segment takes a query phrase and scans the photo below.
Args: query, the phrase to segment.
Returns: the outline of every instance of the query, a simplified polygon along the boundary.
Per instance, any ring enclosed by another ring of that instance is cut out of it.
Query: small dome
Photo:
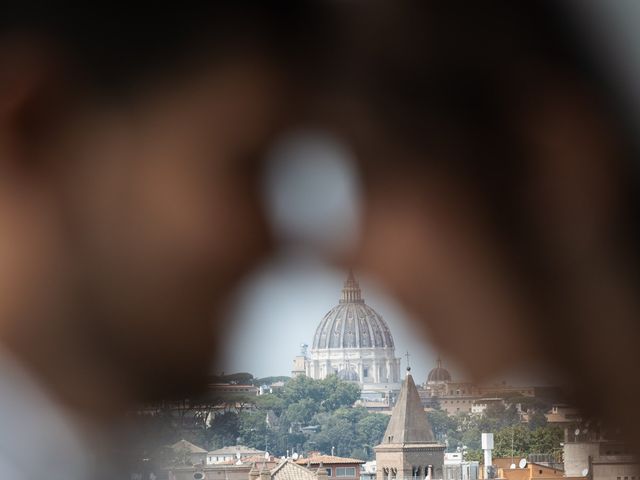
[[[427,383],[438,383],[451,382],[452,378],[449,372],[443,366],[442,368],[442,363],[439,357],[437,361],[437,366],[430,371],[428,375]]]
[[[342,289],[342,297],[339,303],[326,314],[316,329],[312,345],[312,349],[375,348],[394,348],[394,342],[389,328],[382,316],[366,304],[361,296],[361,290],[351,271]]]

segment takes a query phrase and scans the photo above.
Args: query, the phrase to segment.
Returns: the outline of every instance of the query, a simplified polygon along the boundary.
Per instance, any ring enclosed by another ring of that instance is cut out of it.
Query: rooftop
[[[170,446],[171,449],[176,450],[186,450],[191,453],[207,453],[206,450],[184,439],[182,439]]]
[[[225,446],[221,448],[208,452],[209,455],[236,455],[236,453],[240,453],[242,455],[264,455],[265,451],[258,450],[254,448],[243,445],[237,445],[233,446]]]
[[[392,444],[436,444],[432,428],[428,420],[420,399],[416,386],[408,368],[406,378],[402,385],[396,404],[393,409],[392,414],[383,439],[381,445]]]
[[[300,465],[305,465],[309,464],[314,465],[318,465],[322,462],[324,465],[337,464],[363,464],[366,462],[363,460],[352,458],[327,455],[316,455],[311,457],[298,459],[296,463]]]
[[[271,471],[271,478],[277,480],[317,480],[317,476],[314,472],[287,459],[283,461]]]

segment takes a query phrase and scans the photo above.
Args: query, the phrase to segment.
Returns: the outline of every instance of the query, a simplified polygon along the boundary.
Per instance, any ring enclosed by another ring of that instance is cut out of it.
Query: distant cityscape
[[[155,466],[171,480],[201,479],[248,480],[326,480],[337,476],[341,480],[471,480],[495,478],[517,480],[570,478],[584,480],[640,480],[639,462],[619,439],[621,433],[585,416],[566,402],[562,388],[545,386],[478,385],[454,379],[440,357],[423,381],[413,380],[408,352],[406,373],[401,374],[392,334],[384,318],[366,303],[354,274],[349,272],[338,303],[319,322],[310,347],[304,343],[294,360],[290,377],[254,378],[249,372],[212,377],[207,392],[201,397],[145,406],[135,414],[147,424],[164,423],[163,436],[153,429],[155,437],[168,441],[154,446]]]

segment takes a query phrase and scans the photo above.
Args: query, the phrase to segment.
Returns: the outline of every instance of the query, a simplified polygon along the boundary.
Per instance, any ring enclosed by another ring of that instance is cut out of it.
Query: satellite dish
[[[511,469],[515,469],[516,468],[516,464],[514,463],[512,463],[509,468]]]
[[[586,477],[588,475],[589,471],[589,469],[588,468],[584,468],[581,473],[583,477]]]
[[[299,456],[298,453],[293,453],[292,457],[294,461],[298,459]]]
[[[524,469],[527,465],[527,461],[526,458],[522,458],[519,462],[520,463],[518,465],[520,469]]]
[[[267,461],[268,459],[269,461],[270,457],[269,453],[265,451],[264,457]]]
[[[585,434],[587,434],[589,430],[586,428],[584,429],[583,429],[582,433]]]
[[[580,429],[578,428],[576,428],[574,432],[574,433],[576,436],[580,434]]]

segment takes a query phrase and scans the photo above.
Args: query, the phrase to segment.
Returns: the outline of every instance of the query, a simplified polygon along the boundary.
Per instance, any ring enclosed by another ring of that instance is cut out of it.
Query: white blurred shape
[[[296,131],[286,136],[273,150],[265,179],[266,206],[276,237],[285,242],[301,244],[318,249],[325,253],[342,253],[355,244],[359,228],[360,202],[360,190],[354,160],[349,151],[335,138],[322,131]]]

